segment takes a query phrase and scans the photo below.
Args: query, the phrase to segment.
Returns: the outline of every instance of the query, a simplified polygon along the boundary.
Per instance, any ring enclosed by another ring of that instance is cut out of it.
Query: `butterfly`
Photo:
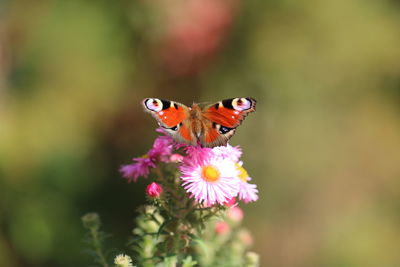
[[[190,107],[174,101],[164,100],[156,98],[145,98],[142,102],[145,111],[151,114],[162,128],[178,142],[190,145],[196,145],[200,144],[203,147],[212,147],[226,145],[228,141],[233,135],[237,128],[248,114],[255,111],[256,104],[256,100],[252,98],[247,97],[245,98],[235,98],[223,100],[203,108],[195,103]]]

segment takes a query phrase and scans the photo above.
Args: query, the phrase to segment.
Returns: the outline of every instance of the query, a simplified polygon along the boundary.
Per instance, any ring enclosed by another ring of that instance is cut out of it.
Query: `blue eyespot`
[[[233,128],[229,128],[224,126],[220,126],[219,131],[221,134],[225,134],[232,130],[233,130]]]

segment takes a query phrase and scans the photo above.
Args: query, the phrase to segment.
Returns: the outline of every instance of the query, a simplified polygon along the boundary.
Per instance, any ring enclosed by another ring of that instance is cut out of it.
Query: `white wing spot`
[[[251,108],[251,102],[245,98],[237,98],[232,101],[232,104],[235,110],[240,111],[246,110],[250,108]]]
[[[164,111],[160,111],[159,114],[161,117],[164,113]]]
[[[156,99],[150,98],[146,100],[145,105],[149,110],[157,112],[162,111],[162,102],[158,99]]]

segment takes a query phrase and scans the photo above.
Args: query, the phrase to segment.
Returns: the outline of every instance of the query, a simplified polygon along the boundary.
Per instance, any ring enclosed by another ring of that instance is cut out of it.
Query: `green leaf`
[[[182,262],[182,267],[192,267],[196,265],[197,263],[197,261],[194,261],[191,256],[189,256],[185,258]]]

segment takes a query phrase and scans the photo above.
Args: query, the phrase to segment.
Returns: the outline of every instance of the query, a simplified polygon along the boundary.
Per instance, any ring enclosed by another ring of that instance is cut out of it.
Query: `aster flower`
[[[215,147],[212,149],[215,154],[225,159],[225,158],[229,158],[231,160],[238,163],[240,156],[241,158],[242,152],[239,145],[234,147],[228,144],[225,146],[219,146]]]
[[[132,259],[127,255],[123,254],[119,254],[114,258],[114,262],[117,267],[133,267],[132,263]]]
[[[132,181],[136,182],[139,176],[140,177],[146,177],[149,175],[150,169],[155,167],[155,164],[151,158],[150,158],[146,155],[142,156],[144,157],[137,158],[133,158],[134,163],[127,165],[125,165],[121,166],[120,171],[122,174],[122,176],[130,181]]]
[[[150,158],[154,160],[158,160],[164,162],[169,162],[170,157],[172,153],[173,145],[173,141],[171,137],[169,136],[160,136],[158,137],[157,137],[153,144],[153,146],[149,151],[147,154]]]
[[[249,184],[248,181],[251,180],[247,172],[242,166],[242,162],[238,162],[240,163],[236,163],[236,167],[239,172],[238,178],[239,182],[239,191],[238,195],[239,199],[245,202],[246,203],[250,202],[255,201],[258,199],[258,194],[257,196],[258,191],[257,186],[254,184]]]
[[[180,170],[182,174],[181,178],[183,182],[183,187],[198,201],[207,205],[223,204],[238,194],[239,186],[239,181],[237,178],[239,172],[234,163],[230,158],[222,158],[210,148],[192,147],[188,147],[186,151],[188,155],[183,160]]]
[[[169,136],[164,135],[157,137],[153,144],[152,148],[143,156],[138,158],[133,158],[134,163],[127,165],[121,166],[120,171],[123,177],[128,179],[130,181],[137,181],[138,177],[146,177],[150,174],[150,169],[156,167],[156,163],[159,161],[166,162],[170,162],[170,158],[172,153],[173,147],[173,139]],[[155,131],[165,134],[163,130],[158,129]]]
[[[216,157],[215,153],[212,152],[214,151],[210,148],[204,148],[200,146],[195,146],[185,145],[184,149],[186,153],[186,156],[183,161],[186,163],[189,163],[193,165],[196,164],[201,164],[206,158],[215,157]]]

